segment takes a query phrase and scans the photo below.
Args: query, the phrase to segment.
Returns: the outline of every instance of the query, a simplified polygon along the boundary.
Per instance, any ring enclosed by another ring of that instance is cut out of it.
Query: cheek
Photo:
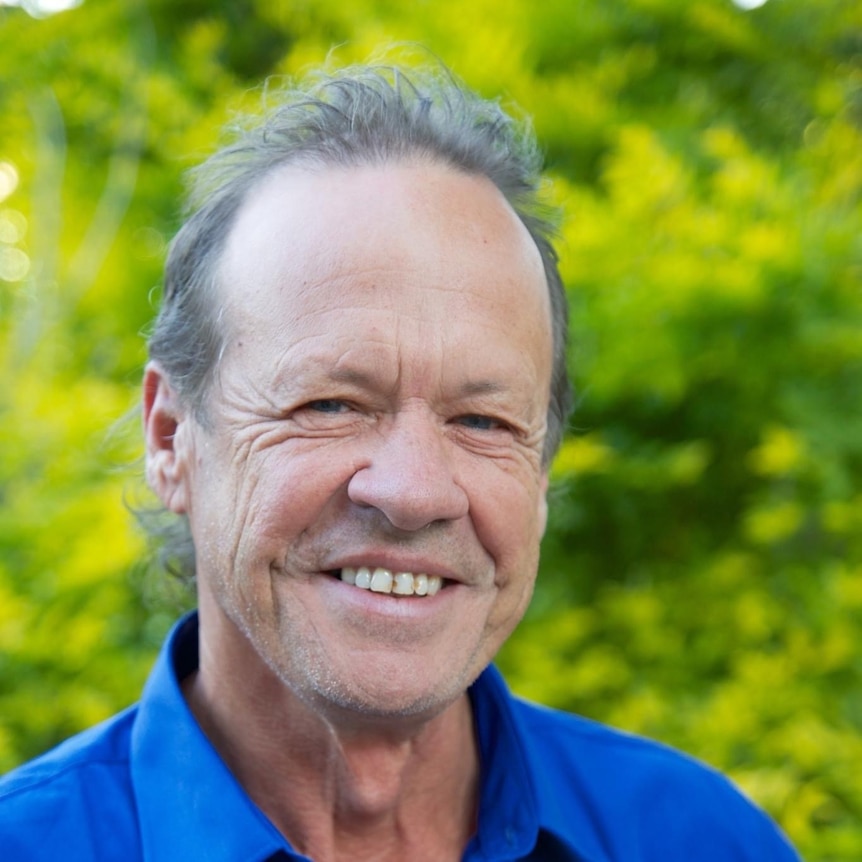
[[[243,466],[241,475],[234,475],[228,501],[231,510],[221,524],[234,549],[234,563],[239,569],[268,570],[273,564],[277,569],[289,559],[303,569],[301,549],[305,538],[313,532],[327,508],[337,500],[349,477],[349,467],[334,453],[328,453],[323,457],[285,445],[276,449],[251,454]],[[224,537],[214,536],[217,542]]]
[[[537,550],[532,553],[525,552],[512,560],[512,568],[503,574],[498,570],[496,589],[492,606],[485,622],[485,636],[491,646],[491,653],[495,653],[509,637],[522,619],[531,601],[536,578],[538,555]]]
[[[498,475],[496,484],[486,484],[480,496],[473,498],[472,518],[478,539],[493,560],[495,568],[493,602],[485,624],[485,634],[495,651],[511,633],[523,617],[532,596],[538,565],[540,541],[544,526],[544,497],[542,483],[534,474],[526,471],[513,476],[506,473],[503,481]]]
[[[494,483],[476,484],[477,489],[483,489],[472,496],[471,515],[478,539],[494,561],[496,573],[495,582],[498,589],[519,593],[523,586],[531,586],[534,579],[538,561],[539,544],[544,530],[544,497],[541,484],[533,475],[504,475]]]
[[[259,530],[264,510],[262,505],[267,493],[260,481],[267,473],[256,469],[254,459],[250,457],[240,459],[233,453],[211,444],[204,458],[196,462],[188,516],[197,554],[198,573],[213,582],[226,583],[235,569],[243,564],[251,546],[247,539]]]

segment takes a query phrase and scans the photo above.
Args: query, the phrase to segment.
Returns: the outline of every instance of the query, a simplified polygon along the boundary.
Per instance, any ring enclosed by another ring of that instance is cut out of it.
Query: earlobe
[[[186,512],[188,503],[184,452],[178,445],[180,429],[188,419],[165,373],[157,363],[151,362],[146,366],[143,383],[143,419],[146,450],[146,477],[148,483],[167,509],[179,514]]]
[[[546,529],[548,517],[548,504],[547,497],[549,482],[549,476],[546,469],[541,477],[538,514],[538,521],[540,530],[539,535],[543,537]]]

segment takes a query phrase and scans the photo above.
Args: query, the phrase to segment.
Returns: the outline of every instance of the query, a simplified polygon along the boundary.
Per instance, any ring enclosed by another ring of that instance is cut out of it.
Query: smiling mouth
[[[356,568],[346,567],[335,573],[341,581],[361,589],[398,596],[433,596],[443,587],[443,579],[438,575],[416,574],[409,572],[396,572],[380,567],[373,568],[361,566]]]

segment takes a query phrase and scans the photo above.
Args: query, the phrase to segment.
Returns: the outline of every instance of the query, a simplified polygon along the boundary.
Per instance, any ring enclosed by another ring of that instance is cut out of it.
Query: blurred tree
[[[182,171],[212,150],[224,120],[259,103],[257,83],[322,62],[335,44],[334,64],[363,59],[384,43],[416,40],[441,57],[482,93],[522,104],[532,113],[554,180],[550,194],[567,211],[562,257],[573,306],[572,368],[580,393],[575,425],[554,467],[553,507],[536,602],[500,661],[516,688],[533,697],[672,742],[728,771],[783,824],[809,860],[862,859],[862,645],[862,402],[858,396],[862,356],[862,8],[853,0],[775,0],[747,13],[727,0],[509,0],[400,4],[390,0],[89,2],[41,19],[0,4],[0,435],[0,769],[7,768],[134,699],[177,603],[157,572],[142,574],[143,547],[120,503],[140,450],[134,420],[111,424],[132,409],[165,246],[177,225]]]

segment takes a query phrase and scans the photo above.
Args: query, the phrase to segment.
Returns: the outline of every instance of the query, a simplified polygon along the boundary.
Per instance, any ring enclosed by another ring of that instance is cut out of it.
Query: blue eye
[[[347,409],[346,405],[342,401],[334,399],[320,399],[309,402],[308,407],[312,410],[324,413],[340,413]]]
[[[498,421],[490,417],[480,415],[470,414],[460,417],[458,420],[459,424],[474,430],[493,430],[501,425]]]

